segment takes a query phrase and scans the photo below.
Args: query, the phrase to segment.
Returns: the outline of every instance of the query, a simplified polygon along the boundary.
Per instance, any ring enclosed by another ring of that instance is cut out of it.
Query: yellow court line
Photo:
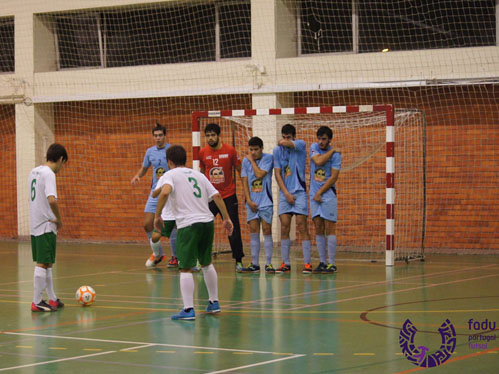
[[[332,356],[335,354],[333,353],[313,353],[314,356]]]
[[[176,353],[176,351],[164,351],[163,351],[160,350],[155,352],[159,353]]]
[[[87,351],[102,351],[102,349],[92,348],[85,348],[82,350]]]
[[[134,353],[139,351],[137,350],[123,349],[119,351],[122,352],[130,352]]]
[[[222,312],[237,314],[253,314],[256,312],[266,314],[273,314],[277,311],[282,314],[325,314],[358,314],[366,312],[366,310],[351,310],[343,311],[339,310],[331,311],[316,310],[318,311],[306,310],[291,310],[293,311],[278,309],[260,309],[255,308],[251,309],[239,309],[235,310],[229,309],[222,309]],[[400,310],[394,311],[384,310],[370,311],[369,314],[390,314],[423,313],[463,313],[486,312],[499,312],[499,309],[467,309],[463,310]],[[158,311],[171,312],[177,312],[178,309],[135,307],[97,305],[92,305],[91,309],[109,309],[132,310],[158,312]],[[4,300],[0,299],[0,302],[6,303],[31,304],[31,302],[16,301],[10,300]],[[78,304],[73,305],[67,304],[64,306],[82,308],[82,306]]]
[[[31,346],[17,345],[16,344],[16,348],[34,348]]]
[[[51,347],[48,349],[55,350],[65,350],[68,348],[64,347]]]
[[[198,354],[214,354],[214,352],[200,351],[196,351],[193,353]]]
[[[374,353],[353,353],[354,356],[373,356],[376,354]]]
[[[234,355],[253,355],[253,353],[251,352],[233,352]]]

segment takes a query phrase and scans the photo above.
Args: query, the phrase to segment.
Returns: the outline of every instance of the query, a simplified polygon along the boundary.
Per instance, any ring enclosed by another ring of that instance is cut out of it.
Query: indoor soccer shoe
[[[53,308],[43,300],[41,300],[40,303],[36,304],[33,302],[32,301],[31,310],[33,312],[52,312],[56,310]]]
[[[260,267],[259,265],[255,265],[251,263],[247,268],[243,268],[242,271],[244,273],[253,273],[260,272]]]
[[[291,271],[291,267],[283,262],[282,261],[280,268],[276,269],[276,273],[289,273]]]
[[[326,264],[321,262],[320,262],[318,266],[314,269],[313,269],[312,273],[315,274],[321,274],[326,268]]]
[[[185,309],[181,309],[179,313],[171,316],[171,319],[174,320],[195,320],[195,313],[193,308],[189,308],[191,309],[188,311],[183,310]]]
[[[275,270],[272,265],[273,264],[267,264],[265,267],[265,272],[268,274],[275,274],[276,271]]]
[[[322,274],[329,274],[334,273],[338,270],[337,269],[336,265],[330,264],[328,264],[325,269],[322,270]]]
[[[64,304],[58,297],[57,300],[49,300],[49,305],[55,310],[59,309],[64,308]]]
[[[178,261],[177,257],[173,256],[172,256],[170,260],[168,262],[167,266],[170,267],[178,267]]]
[[[235,269],[236,272],[238,273],[242,273],[244,269],[244,267],[242,263],[243,262],[236,262]]]
[[[307,263],[306,265],[305,263],[304,269],[302,271],[303,274],[311,274],[313,270],[312,267],[313,266],[309,263]]]
[[[206,311],[207,313],[216,314],[214,313],[219,313],[221,310],[218,301],[214,301],[212,302],[210,301],[207,306]]]
[[[160,262],[164,260],[166,257],[165,255],[161,255],[156,258],[153,253],[148,259],[145,264],[145,266],[149,268],[157,266]]]

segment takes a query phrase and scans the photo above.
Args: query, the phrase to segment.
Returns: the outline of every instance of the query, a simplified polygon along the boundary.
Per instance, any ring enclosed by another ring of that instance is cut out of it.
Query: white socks
[[[53,288],[52,273],[52,268],[48,268],[47,270],[46,268],[46,290],[50,301],[51,300],[57,300],[57,297],[55,293]]]
[[[194,282],[192,273],[182,272],[180,274],[180,287],[183,301],[184,305],[184,309],[193,308],[194,288]]]
[[[208,292],[210,302],[211,301],[218,301],[218,284],[217,273],[212,263],[208,266],[202,268],[203,273],[204,277],[204,281],[206,285]]]
[[[152,238],[150,241],[151,248],[155,256],[156,257],[157,257],[161,254],[162,250],[161,245],[161,241],[159,240],[155,243],[152,242]]]
[[[33,282],[34,286],[33,303],[38,304],[41,302],[42,298],[42,293],[45,288],[46,288],[47,278],[47,270],[41,267],[37,266],[35,266],[34,273],[34,280]]]

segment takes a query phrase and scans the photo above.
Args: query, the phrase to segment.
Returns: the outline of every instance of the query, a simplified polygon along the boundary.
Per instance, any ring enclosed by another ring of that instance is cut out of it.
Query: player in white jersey
[[[209,202],[213,200],[222,214],[223,226],[230,236],[233,230],[233,225],[230,219],[224,202],[219,193],[203,174],[185,167],[186,159],[186,151],[181,145],[174,145],[167,149],[167,160],[170,170],[164,176],[164,181],[158,199],[155,217],[155,226],[158,231],[163,229],[163,220],[161,216],[165,204],[170,200],[178,231],[177,238],[177,251],[180,273],[180,286],[184,307],[179,313],[172,316],[173,320],[195,320],[194,303],[194,282],[192,274],[192,269],[198,261],[202,267],[203,274],[209,297],[209,302],[205,312],[212,313],[221,312],[218,300],[218,283],[216,270],[211,262],[214,231],[214,217],[209,208]]]
[[[56,174],[60,171],[68,158],[67,152],[62,145],[55,143],[48,148],[46,156],[46,163],[33,169],[30,173],[28,179],[30,226],[32,257],[36,264],[34,271],[34,288],[33,301],[31,307],[32,312],[51,312],[64,307],[64,305],[54,292],[52,276],[52,267],[55,262],[57,230],[63,226],[57,202]],[[49,298],[48,304],[41,297],[45,289]]]

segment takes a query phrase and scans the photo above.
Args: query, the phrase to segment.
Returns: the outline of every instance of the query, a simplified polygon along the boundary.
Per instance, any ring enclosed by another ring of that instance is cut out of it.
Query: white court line
[[[36,366],[49,364],[59,362],[74,360],[91,357],[96,356],[104,355],[112,353],[116,353],[116,351],[106,351],[108,352],[103,352],[85,355],[79,356],[60,359],[29,364],[18,366],[13,367],[1,368],[0,371],[19,369]]]
[[[480,279],[499,276],[499,275],[495,274],[493,275],[483,276],[481,277],[469,278],[458,280],[428,285],[418,287],[414,287],[401,290],[385,292],[376,294],[366,295],[344,299],[327,302],[307,305],[299,307],[290,308],[287,310],[298,310],[325,305],[335,304],[347,301],[351,301],[361,299],[398,293],[416,290],[426,288],[430,288],[445,285],[463,282]]]
[[[151,345],[158,346],[173,347],[193,349],[214,350],[218,351],[239,352],[243,352],[265,354],[272,354],[277,352],[272,352],[249,350],[236,349],[224,348],[206,347],[194,346],[182,345],[159,343],[140,342],[132,341],[125,341],[115,340],[99,339],[87,338],[64,336],[59,336],[36,334],[5,332],[1,333],[8,335],[13,335],[33,337],[38,337],[58,339],[78,340],[83,341],[89,341],[110,343],[127,344],[132,344],[142,346]]]
[[[248,365],[231,368],[217,371],[209,372],[205,374],[214,374],[225,373],[237,370],[244,369],[252,367],[260,366],[269,364],[286,360],[302,357],[307,356],[303,354],[299,354],[295,355],[278,359],[271,360]]]
[[[138,345],[140,346],[131,347],[122,349],[119,351],[124,351],[135,350],[143,348],[151,347],[157,345],[153,343],[152,344]]]

